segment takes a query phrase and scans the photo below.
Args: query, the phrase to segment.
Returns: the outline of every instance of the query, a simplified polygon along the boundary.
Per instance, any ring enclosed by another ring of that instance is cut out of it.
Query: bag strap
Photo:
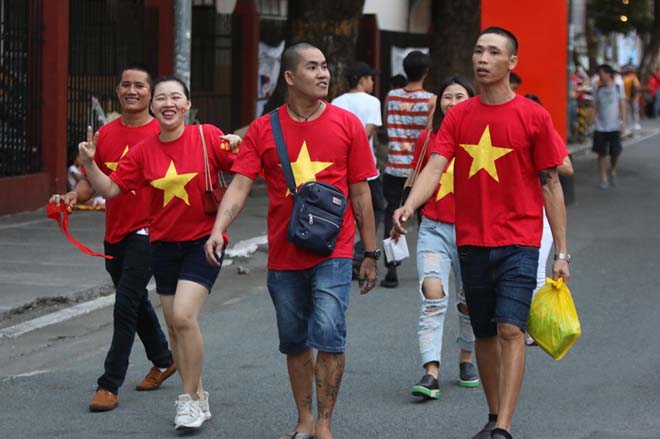
[[[278,112],[279,108],[277,108],[269,113],[273,134],[275,141],[278,154],[285,178],[289,190],[292,194],[296,192],[296,186],[294,177],[291,166],[290,160],[283,136]]]
[[[207,150],[203,128],[201,124],[197,124],[199,129],[201,139],[203,148],[204,160],[205,182],[205,190],[208,191],[212,190],[212,181],[210,173],[210,169]]]
[[[428,129],[427,133],[419,158],[413,171],[407,180],[404,186],[408,187],[412,187],[417,177],[421,171],[422,164],[425,158],[427,149],[431,135],[431,131]]]

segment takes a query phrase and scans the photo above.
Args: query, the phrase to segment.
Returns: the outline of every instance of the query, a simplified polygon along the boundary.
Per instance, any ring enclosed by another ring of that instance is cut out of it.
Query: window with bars
[[[42,8],[42,0],[0,0],[0,177],[22,175],[39,172],[42,166],[41,147],[41,119],[42,97],[41,88],[43,37]]]

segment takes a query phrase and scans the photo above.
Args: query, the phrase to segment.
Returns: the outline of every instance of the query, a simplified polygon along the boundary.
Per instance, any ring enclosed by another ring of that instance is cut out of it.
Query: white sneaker
[[[206,419],[197,402],[192,400],[191,396],[187,394],[179,395],[179,396],[175,402],[177,412],[174,421],[176,430],[183,429],[196,429],[200,427]]]
[[[211,419],[212,415],[210,411],[209,404],[209,392],[205,391],[201,393],[198,392],[198,399],[197,401],[199,408],[202,412],[206,420]]]

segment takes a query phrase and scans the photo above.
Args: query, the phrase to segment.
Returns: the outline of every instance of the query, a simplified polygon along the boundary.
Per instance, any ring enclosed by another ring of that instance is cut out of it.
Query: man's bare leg
[[[295,402],[298,415],[298,419],[293,431],[313,435],[314,420],[312,403],[313,393],[314,358],[312,350],[310,349],[300,354],[292,355],[287,355],[287,365],[291,387]],[[281,436],[280,439],[289,439],[289,436]]]
[[[498,323],[498,339],[501,353],[500,357],[499,402],[499,410],[497,423],[496,427],[506,430],[510,432],[513,414],[518,400],[524,374],[525,362],[525,352],[524,333],[520,328],[514,325],[506,323]]]
[[[500,408],[499,403],[500,367],[500,344],[496,335],[492,337],[476,338],[475,345],[477,363],[482,384],[487,401],[490,414],[498,414]]]
[[[319,352],[317,357],[316,370],[316,379],[318,410],[318,417],[315,427],[315,439],[333,439],[331,428],[331,419],[337,398],[345,366],[345,354],[334,353]]]

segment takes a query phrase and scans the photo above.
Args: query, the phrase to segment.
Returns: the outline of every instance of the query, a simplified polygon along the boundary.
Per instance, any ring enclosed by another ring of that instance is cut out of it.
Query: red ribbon
[[[68,240],[82,252],[88,255],[108,259],[113,259],[113,256],[111,256],[95,252],[91,250],[73,237],[68,230],[69,226],[69,216],[72,212],[71,208],[62,203],[59,204],[55,203],[48,203],[46,210],[46,215],[57,222],[61,230]]]

